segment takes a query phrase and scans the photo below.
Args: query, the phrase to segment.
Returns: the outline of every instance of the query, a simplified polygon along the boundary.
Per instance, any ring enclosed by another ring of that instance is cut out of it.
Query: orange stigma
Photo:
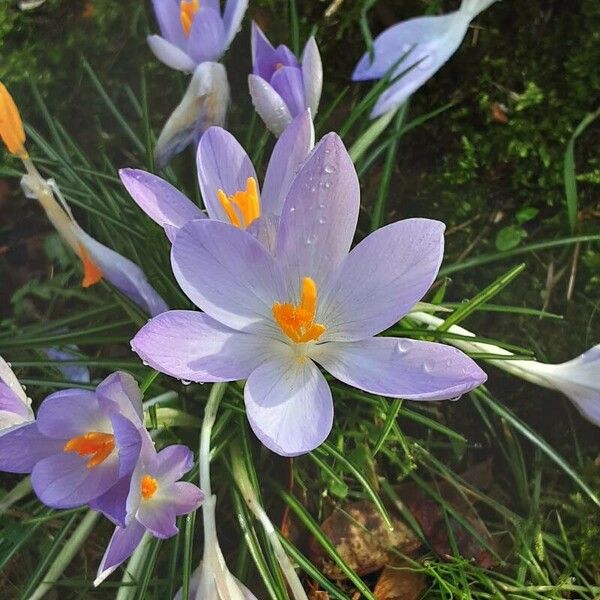
[[[200,0],[181,0],[180,5],[180,19],[185,36],[189,36],[193,21],[200,7]]]
[[[81,456],[91,456],[87,464],[87,468],[91,469],[103,463],[113,451],[115,447],[114,435],[100,432],[88,432],[82,435],[72,438],[64,445],[63,452],[75,452]]]
[[[28,158],[28,154],[24,146],[25,140],[25,135],[21,118],[17,107],[13,99],[5,86],[0,81],[0,137],[10,153],[24,160]]]
[[[82,262],[84,272],[84,276],[82,282],[82,287],[87,288],[99,282],[102,278],[103,274],[101,269],[91,259],[88,252],[84,246],[80,244],[79,249],[79,256]]]
[[[256,219],[260,217],[260,198],[256,181],[253,177],[249,177],[246,182],[246,190],[238,191],[231,196],[227,196],[221,188],[217,192],[217,196],[231,224],[236,227],[245,229]]]
[[[279,71],[284,66],[283,63],[279,62],[275,64],[275,71]]]
[[[158,484],[157,480],[153,477],[145,473],[141,480],[141,494],[144,500],[151,499],[156,493],[158,489]]]
[[[301,284],[301,299],[300,304],[296,305],[289,303],[275,303],[272,307],[273,316],[283,333],[296,343],[302,343],[318,340],[327,328],[322,324],[314,323],[316,313],[317,301],[317,286],[313,279],[309,277],[303,277]]]

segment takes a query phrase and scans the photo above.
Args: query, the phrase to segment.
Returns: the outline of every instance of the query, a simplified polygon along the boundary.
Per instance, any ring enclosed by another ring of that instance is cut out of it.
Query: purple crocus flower
[[[94,392],[80,389],[61,390],[47,397],[38,410],[37,420],[14,429],[0,438],[0,470],[15,473],[31,473],[33,489],[43,503],[54,508],[67,508],[95,502],[124,478],[131,475],[138,459],[142,442],[143,418],[140,390],[131,376],[117,371],[100,383]],[[119,520],[111,501],[100,501],[96,508]]]
[[[172,269],[182,289],[204,313],[180,310],[163,313],[144,326],[132,341],[132,348],[152,367],[177,378],[198,382],[246,380],[244,393],[247,415],[254,432],[266,446],[285,457],[309,452],[325,440],[332,428],[333,406],[331,391],[317,364],[343,382],[374,394],[411,400],[437,400],[455,398],[481,384],[487,378],[483,371],[461,351],[441,344],[390,337],[373,337],[396,323],[419,301],[434,281],[443,256],[443,223],[426,219],[407,219],[379,229],[349,252],[356,227],[360,203],[358,178],[351,160],[340,138],[331,132],[321,140],[294,179],[286,196],[272,254],[247,231],[212,219],[188,222],[177,234],[172,249]]]
[[[232,135],[222,128],[213,127],[207,131],[200,141],[197,154],[198,178],[203,199],[209,217],[249,229],[268,245],[274,236],[272,227],[281,213],[285,197],[295,176],[314,146],[314,131],[309,112],[305,110],[291,122],[275,145],[268,165],[262,190],[259,189],[256,172],[246,152]],[[134,169],[122,169],[119,174],[125,187],[142,210],[164,229],[169,240],[173,242],[179,229],[192,220],[205,218],[205,214],[189,199],[166,181],[148,172]]]
[[[497,0],[463,0],[459,10],[445,15],[420,17],[407,20],[388,28],[375,39],[372,50],[374,55],[372,60],[368,52],[363,55],[353,72],[352,79],[356,81],[379,79],[385,76],[392,69],[392,83],[388,89],[380,95],[371,113],[371,117],[374,118],[397,108],[438,71],[457,50],[465,36],[471,20]]]
[[[8,363],[0,356],[0,436],[4,435],[18,427],[34,420],[34,416],[31,406],[31,401],[26,395],[24,389],[19,382]]]
[[[321,96],[323,75],[320,54],[314,38],[310,38],[304,48],[301,63],[286,45],[280,45],[275,49],[255,22],[252,22],[252,51],[253,73],[249,75],[249,89],[255,108],[267,127],[274,135],[279,136],[292,119],[308,108],[311,112],[313,119],[316,114]]]
[[[227,0],[222,14],[219,0],[153,0],[154,10],[162,35],[152,35],[148,37],[149,46],[157,58],[169,67],[186,72],[193,72],[199,63],[218,61],[230,45],[239,29],[248,4],[247,0]]]
[[[177,534],[178,530],[175,523],[176,517],[197,510],[203,499],[202,491],[192,483],[179,481],[193,466],[193,454],[187,447],[180,445],[172,445],[157,453],[151,441],[147,438],[144,442],[140,458],[131,478],[126,501],[127,511],[126,525],[115,529],[100,565],[94,585],[98,585],[135,551],[146,531],[158,538],[165,539]]]

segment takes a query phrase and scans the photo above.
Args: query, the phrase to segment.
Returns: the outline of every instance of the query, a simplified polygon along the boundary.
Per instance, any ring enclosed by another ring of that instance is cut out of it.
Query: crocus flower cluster
[[[318,48],[314,38],[310,37],[304,48],[301,63],[286,45],[280,45],[275,49],[255,22],[252,22],[252,59],[253,73],[249,75],[249,90],[255,108],[267,127],[274,135],[279,136],[292,119],[305,110],[310,108],[313,118],[316,114],[321,96],[323,75],[322,64]]]
[[[222,211],[220,219],[195,219],[183,225],[174,238],[171,255],[174,274],[184,292],[204,312],[170,311],[154,318],[140,330],[131,343],[134,350],[152,367],[178,378],[199,383],[247,379],[244,392],[247,415],[254,432],[265,445],[279,454],[291,456],[311,451],[327,437],[332,427],[333,409],[331,390],[317,364],[345,383],[376,394],[415,400],[437,400],[457,397],[485,381],[486,375],[473,361],[459,351],[440,344],[389,337],[373,337],[402,318],[423,295],[435,279],[443,254],[443,223],[425,219],[411,219],[392,224],[370,235],[349,253],[358,217],[360,200],[357,175],[341,139],[334,133],[326,135],[311,153],[289,185],[271,243],[264,244],[247,229],[250,219],[226,222],[223,195],[218,193],[212,202]],[[239,151],[225,143],[203,147],[197,158],[205,178],[223,181],[221,164],[240,165],[223,159]],[[239,178],[233,196],[242,216],[252,194],[242,187],[245,177]],[[226,169],[238,175],[242,168]]]
[[[387,75],[391,76],[392,83],[379,97],[371,113],[372,119],[396,109],[437,72],[457,50],[465,36],[471,21],[481,12],[498,0],[463,0],[459,10],[445,15],[419,17],[399,23],[387,29],[375,39],[371,52],[366,52],[359,61],[352,75],[354,81],[379,79]]]

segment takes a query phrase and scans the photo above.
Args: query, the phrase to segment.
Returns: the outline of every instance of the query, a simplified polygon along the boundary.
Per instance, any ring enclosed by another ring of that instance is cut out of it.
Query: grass
[[[594,462],[600,448],[596,429],[582,420],[564,399],[490,370],[490,383],[456,403],[411,403],[371,396],[333,382],[337,418],[327,443],[307,456],[289,461],[275,457],[258,444],[246,425],[240,386],[229,384],[215,425],[212,455],[219,533],[229,567],[261,598],[289,599],[272,547],[233,484],[229,447],[238,444],[252,483],[305,582],[328,592],[330,598],[373,597],[373,576],[358,575],[318,526],[335,508],[369,500],[387,524],[400,513],[419,539],[424,532],[404,504],[398,487],[409,482],[439,506],[451,553],[442,560],[427,543],[405,567],[426,576],[427,598],[491,598],[556,599],[568,597],[592,600],[600,595],[599,526],[600,482]],[[476,226],[462,225],[493,207],[472,203],[450,184],[442,200],[458,235],[449,231],[447,256],[431,300],[456,309],[451,318],[520,355],[565,360],[598,340],[598,290],[592,265],[600,243],[596,228],[574,227],[574,213],[594,209],[586,190],[574,197],[578,148],[598,123],[585,117],[566,141],[553,168],[564,169],[565,205],[546,208],[534,221],[526,244],[500,252],[485,238],[465,257],[465,240],[477,240]],[[82,60],[80,88],[93,91],[98,110],[83,135],[58,116],[36,83],[31,84],[29,103],[20,102],[27,120],[30,151],[43,172],[55,179],[88,232],[138,263],[172,308],[190,308],[170,272],[167,243],[161,231],[131,203],[115,175],[120,166],[152,167],[154,137],[167,108],[156,87],[156,66],[139,67],[115,95],[90,58]],[[72,387],[41,351],[48,346],[75,344],[95,383],[115,369],[127,370],[140,382],[158,445],[179,442],[197,447],[198,425],[209,391],[208,386],[186,385],[144,367],[129,350],[129,341],[146,317],[106,284],[80,291],[78,264],[50,236],[47,256],[34,282],[14,292],[15,300],[0,322],[0,354],[10,360],[36,404],[57,388]],[[55,512],[41,506],[12,475],[1,479],[6,501],[0,496],[0,596],[28,599],[39,590],[53,589],[63,598],[169,599],[182,584],[185,588],[202,552],[201,520],[193,515],[180,519],[180,535],[164,542],[151,540],[97,591],[90,586],[112,528],[83,510]],[[327,86],[317,122],[318,136],[333,128],[341,132],[355,160],[364,192],[359,236],[400,216],[435,216],[432,205],[419,210],[397,198],[412,146],[457,120],[466,106],[455,99],[424,107],[426,99],[442,95],[427,88],[385,128],[366,121],[380,88],[349,89],[327,65],[338,61],[335,45],[323,35]],[[317,36],[335,30],[334,39],[354,39],[359,54],[377,3],[356,2],[329,22],[318,21]],[[575,247],[587,261],[581,265],[571,305],[539,300],[549,265],[569,264]],[[243,108],[233,109],[230,128],[243,141],[262,174],[272,143],[259,121],[247,119]],[[271,31],[290,31],[290,43],[299,48],[313,23],[302,5],[290,0]],[[465,531],[497,558],[497,567],[487,570],[459,556],[458,539]],[[491,537],[486,537],[439,491],[442,484],[462,497],[477,498],[477,510]],[[191,158],[183,155],[163,174],[192,198],[197,198]],[[306,540],[310,538],[347,577],[342,581],[328,580],[312,556]],[[461,476],[468,468],[492,458],[492,484],[483,491]],[[48,231],[43,219],[15,192],[12,219],[22,209],[32,213],[38,231]],[[410,337],[428,339],[433,335],[402,321],[394,329]],[[279,2],[262,2],[260,9],[275,20]],[[4,176],[16,177],[16,162],[3,166]],[[535,197],[536,188],[506,191]],[[433,154],[422,170],[439,162]],[[436,340],[452,335],[438,330]],[[176,88],[168,100],[177,101]],[[3,273],[12,267],[4,260]]]

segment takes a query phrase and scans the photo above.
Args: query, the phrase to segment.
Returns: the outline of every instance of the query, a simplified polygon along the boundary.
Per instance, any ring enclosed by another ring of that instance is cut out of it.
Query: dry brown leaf
[[[407,568],[395,567],[386,567],[380,575],[374,590],[374,594],[377,600],[418,600],[421,596],[426,587],[426,580],[422,573],[412,571]]]

